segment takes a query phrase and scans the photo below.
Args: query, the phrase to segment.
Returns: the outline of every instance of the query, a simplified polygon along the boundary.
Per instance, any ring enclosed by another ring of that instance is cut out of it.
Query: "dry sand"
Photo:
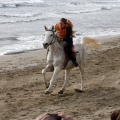
[[[80,83],[79,77],[80,79],[78,68],[72,69],[71,74],[69,86],[66,89],[65,93],[62,95],[58,95],[57,93],[62,85],[64,80],[64,71],[61,71],[58,78],[58,82],[54,86],[53,93],[48,95],[44,95],[45,88],[41,71],[46,65],[46,50],[39,50],[20,54],[1,56],[0,59],[0,120],[33,120],[40,114],[47,112],[56,113],[62,111],[66,113],[71,115],[78,120],[110,120],[110,115],[113,110],[120,108],[120,36],[113,36],[109,37],[99,38],[100,43],[102,40],[103,47],[100,49],[95,49],[87,48],[88,57],[87,62],[85,69],[84,92],[78,93],[74,91],[74,86]],[[47,77],[48,81],[51,77],[53,73],[48,73]]]

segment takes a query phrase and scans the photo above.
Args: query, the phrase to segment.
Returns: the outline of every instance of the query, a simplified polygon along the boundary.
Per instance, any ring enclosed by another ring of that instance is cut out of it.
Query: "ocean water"
[[[0,0],[0,55],[30,50],[34,50],[43,48],[42,43],[43,42],[44,26],[50,26],[54,25],[58,22],[60,18],[64,17],[69,19],[73,22],[74,26],[74,30],[78,31],[77,32],[76,34],[77,38],[80,38],[84,36],[91,36],[89,37],[97,36],[95,37],[110,35],[116,35],[120,34],[120,0],[66,0]]]

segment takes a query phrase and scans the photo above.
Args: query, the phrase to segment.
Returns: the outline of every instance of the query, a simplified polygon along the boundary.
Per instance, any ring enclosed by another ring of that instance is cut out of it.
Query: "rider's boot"
[[[76,60],[76,57],[73,55],[71,55],[71,59],[74,64],[75,67],[78,67],[79,65]]]

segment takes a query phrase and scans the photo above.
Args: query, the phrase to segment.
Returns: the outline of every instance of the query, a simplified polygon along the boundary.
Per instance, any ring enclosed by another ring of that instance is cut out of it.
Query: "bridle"
[[[47,56],[49,51],[49,46],[55,43],[56,42],[58,42],[57,38],[58,40],[58,38],[56,34],[55,35],[55,31],[51,30],[47,30],[45,31],[49,31],[53,32],[53,38],[51,42],[47,44]],[[47,60],[47,57],[46,58]]]
[[[49,45],[47,46],[54,44],[52,43],[58,42],[57,38],[58,38],[56,34],[55,33],[56,31],[51,30],[47,30],[45,31],[49,31],[53,32],[53,38],[51,42],[47,44]]]

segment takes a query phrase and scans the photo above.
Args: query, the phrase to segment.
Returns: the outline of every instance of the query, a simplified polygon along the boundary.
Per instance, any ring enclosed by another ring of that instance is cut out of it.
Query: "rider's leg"
[[[76,68],[78,65],[78,64],[76,60],[76,58],[72,50],[72,48],[73,44],[71,43],[67,44],[66,48],[67,46],[67,51],[68,57],[70,57]]]
[[[76,58],[72,53],[71,55],[71,59],[75,66],[76,68],[78,65],[78,64],[76,60]]]

